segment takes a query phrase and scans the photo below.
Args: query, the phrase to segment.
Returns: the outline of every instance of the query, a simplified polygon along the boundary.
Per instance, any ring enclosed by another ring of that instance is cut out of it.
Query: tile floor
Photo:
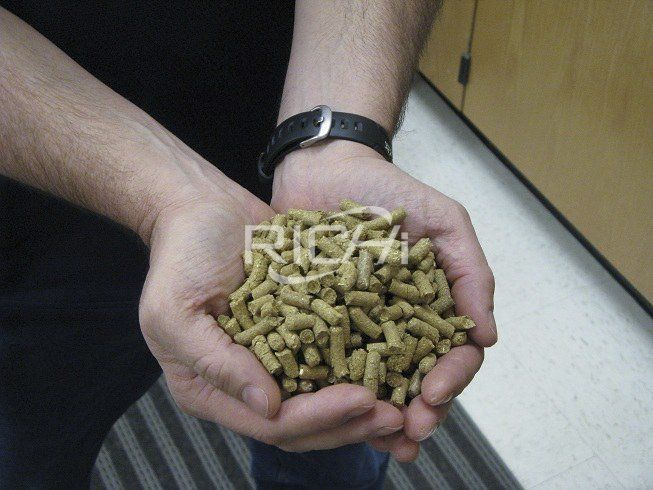
[[[653,488],[653,321],[628,294],[471,131],[422,79],[417,80],[410,96],[405,122],[395,141],[396,164],[433,187],[446,188],[449,195],[462,202],[469,211],[496,278],[496,317],[499,325],[500,343],[486,351],[486,363],[468,390],[459,399],[521,483],[528,488]]]

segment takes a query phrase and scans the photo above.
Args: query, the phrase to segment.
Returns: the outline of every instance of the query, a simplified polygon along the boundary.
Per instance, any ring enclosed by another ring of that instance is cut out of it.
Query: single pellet
[[[404,334],[402,340],[405,346],[404,353],[400,354],[391,355],[386,362],[388,371],[403,372],[409,369],[418,341],[416,338],[408,334]]]
[[[284,303],[278,299],[274,302],[277,308],[281,315],[285,317],[289,317],[299,313],[299,309],[297,307]]]
[[[287,214],[288,218],[300,222],[308,227],[318,225],[323,217],[323,213],[320,211],[312,211],[300,209],[288,209]]]
[[[229,316],[224,314],[220,314],[216,319],[217,322],[223,329],[227,323],[230,319],[230,317]]]
[[[316,384],[314,381],[310,380],[300,380],[299,379],[297,392],[300,393],[310,393],[316,391]]]
[[[425,337],[429,339],[434,343],[438,342],[440,338],[440,333],[435,327],[428,323],[417,318],[412,318],[408,321],[406,329],[412,334],[417,337]]]
[[[353,289],[356,284],[357,276],[357,270],[356,265],[352,262],[343,262],[336,272],[336,277],[337,279],[335,285],[333,286],[335,290],[342,294]]]
[[[415,243],[409,250],[408,257],[409,264],[413,266],[417,266],[421,261],[425,259],[431,250],[431,242],[429,238],[422,238]]]
[[[445,311],[454,306],[454,300],[449,296],[442,296],[430,304],[431,309],[433,309],[436,313],[441,314]]]
[[[405,347],[401,339],[400,334],[394,321],[387,321],[383,323],[382,322],[381,327],[387,344],[388,352],[391,354],[396,354],[403,353]]]
[[[437,342],[435,349],[436,354],[439,356],[443,355],[449,352],[452,344],[450,339],[444,339]]]
[[[438,298],[445,296],[451,297],[450,287],[449,286],[444,270],[440,269],[435,269],[435,276],[434,280],[438,288],[437,293]]]
[[[266,340],[273,351],[280,352],[286,348],[285,342],[280,334],[275,331],[273,331],[267,334]]]
[[[362,335],[358,332],[352,332],[350,336],[350,341],[351,347],[356,348],[361,347],[362,345]]]
[[[351,343],[350,337],[351,335],[351,327],[349,315],[347,308],[343,305],[339,305],[334,308],[342,315],[342,319],[340,325],[343,329],[343,333],[346,347],[349,347]]]
[[[383,307],[382,306],[378,304],[371,308],[367,313],[367,314],[373,321],[378,322],[379,322],[379,317]]]
[[[349,363],[350,379],[353,381],[361,380],[363,377],[366,363],[367,353],[364,349],[355,349],[352,353],[349,359]]]
[[[376,395],[378,391],[379,366],[381,357],[378,352],[373,351],[367,353],[365,367],[363,379],[364,386],[374,393]]]
[[[278,359],[271,350],[264,336],[262,335],[257,335],[252,342],[254,353],[271,375],[277,375],[281,373],[283,369]]]
[[[372,343],[367,343],[365,347],[368,352],[375,351],[379,353],[383,357],[387,357],[391,355],[388,349],[388,344],[385,342],[370,342]]]
[[[318,298],[313,300],[310,305],[310,309],[318,315],[330,325],[334,326],[339,325],[342,320],[342,316],[335,308],[331,306],[323,300]]]
[[[399,305],[392,305],[388,307],[382,307],[382,308],[379,314],[379,320],[383,322],[389,321],[393,321],[401,319],[403,317],[404,313],[402,309]]]
[[[235,318],[230,318],[224,326],[223,328],[226,333],[233,339],[234,336],[240,332],[241,332],[241,330],[240,326]]]
[[[287,288],[282,290],[279,296],[280,300],[287,305],[291,305],[296,307],[305,309],[310,310],[311,300],[311,296],[301,293],[297,292]]]
[[[280,322],[279,318],[273,317],[268,317],[263,319],[252,327],[236,334],[233,339],[237,343],[241,345],[250,346],[254,338],[260,335],[263,337],[276,328]]]
[[[381,335],[383,331],[379,325],[371,320],[360,307],[349,307],[348,309],[350,318],[356,328],[361,332],[374,339],[378,339]]]
[[[427,337],[421,337],[418,341],[414,355],[413,353],[412,363],[417,364],[423,358],[428,354],[433,351],[435,347],[435,343],[431,339]]]
[[[391,396],[391,402],[394,406],[399,407],[404,406],[409,387],[410,382],[407,378],[403,378],[400,385],[393,389]]]
[[[273,295],[267,293],[267,295],[260,297],[257,299],[249,301],[247,305],[248,309],[252,315],[259,315],[262,306],[266,303],[275,301]]]
[[[470,329],[476,326],[475,322],[468,316],[464,315],[465,316],[456,316],[447,318],[446,321],[452,325],[458,331],[460,330],[465,331]]]
[[[279,352],[276,352],[275,354],[279,361],[283,369],[284,375],[290,378],[294,378],[298,377],[299,373],[299,367],[297,362],[293,353],[290,349],[287,348]]]
[[[329,328],[325,321],[321,317],[317,317],[314,324],[313,329],[316,344],[323,347],[328,345],[330,333],[329,332]]]
[[[303,330],[308,328],[312,328],[315,324],[316,320],[315,316],[311,314],[301,313],[296,314],[286,318],[284,324],[288,330],[292,331],[296,331]]]
[[[377,305],[381,302],[380,296],[376,293],[364,291],[349,291],[344,294],[345,304],[349,306],[359,306],[365,308],[371,308]]]
[[[352,200],[348,199],[340,200],[339,206],[340,210],[345,212],[349,215],[357,217],[357,218],[366,219],[369,217],[369,209],[365,206]]]
[[[387,291],[397,296],[404,299],[410,303],[416,304],[416,303],[420,302],[420,292],[416,286],[401,282],[393,278]]]
[[[421,394],[421,374],[418,368],[411,376],[409,385],[408,390],[408,394],[410,398],[415,398]]]
[[[301,341],[299,335],[294,332],[289,331],[283,323],[277,327],[276,331],[282,336],[287,347],[294,352],[298,351],[301,345]]]
[[[278,287],[278,283],[271,279],[272,278],[267,278],[260,284],[251,290],[251,294],[253,299],[257,299],[266,295],[272,293],[276,291]]]
[[[386,383],[387,367],[386,363],[382,360],[379,364],[379,384],[382,385]]]
[[[315,340],[315,336],[313,331],[314,330],[306,328],[308,329],[301,330],[299,333],[299,338],[301,343],[304,344],[311,344],[316,341]]]
[[[453,326],[428,307],[420,305],[416,305],[414,308],[415,313],[415,317],[435,327],[439,332],[441,337],[451,338],[455,330]]]
[[[301,270],[299,265],[293,262],[285,265],[281,267],[280,271],[279,271],[281,275],[287,277],[291,277],[295,275],[301,275],[300,270]]]
[[[318,347],[314,344],[303,344],[301,347],[304,359],[307,365],[311,366],[315,366],[319,365],[322,359]]]
[[[356,288],[363,291],[368,289],[370,284],[370,279],[373,269],[373,258],[368,250],[362,249],[359,253],[357,267],[357,271]]]
[[[298,384],[297,380],[287,376],[288,375],[284,375],[281,380],[281,383],[282,389],[289,393],[292,393],[298,390]]]
[[[316,243],[317,247],[329,257],[334,258],[340,259],[345,255],[345,251],[335,242],[331,238],[325,237],[320,237]]]
[[[329,372],[329,367],[324,365],[311,366],[304,364],[300,364],[299,369],[299,378],[306,380],[323,380],[328,378]]]
[[[418,365],[418,369],[421,374],[425,375],[429,373],[437,363],[437,359],[435,354],[430,353],[421,360]]]
[[[372,220],[363,222],[362,225],[364,228],[374,230],[386,230],[400,223],[404,220],[406,216],[406,212],[404,208],[400,207],[395,209],[390,212],[389,216],[380,216]]]
[[[317,294],[321,291],[322,287],[319,276],[313,279],[310,278],[320,274],[316,271],[309,271],[306,277],[306,291],[311,294]]]
[[[463,345],[467,343],[467,333],[465,332],[455,332],[452,337],[451,340],[451,347],[455,347]]]
[[[322,287],[318,294],[319,298],[323,300],[331,306],[335,306],[337,299],[337,294],[335,290],[329,287]]]
[[[413,282],[419,291],[421,302],[426,303],[431,302],[435,297],[435,291],[431,283],[427,278],[425,273],[419,270],[413,271],[412,278]]]
[[[349,368],[348,370],[345,354],[345,348],[344,333],[342,327],[330,327],[330,342],[329,346],[331,363],[334,375],[338,378],[341,378],[349,374]]]
[[[235,300],[230,303],[230,308],[232,312],[233,316],[238,322],[241,327],[246,330],[247,329],[254,327],[254,322],[250,314],[246,304],[244,298],[240,298]]]
[[[404,333],[405,333],[407,325],[407,322],[403,319],[396,322],[397,328],[400,333],[402,336],[402,338]]]
[[[430,270],[435,268],[435,260],[434,255],[431,251],[425,258],[418,263],[417,268],[426,273]],[[410,251],[409,253],[409,263],[410,261]]]
[[[310,260],[310,253],[308,249],[301,247],[298,252],[296,261],[300,267],[300,268],[304,274],[308,274],[310,270],[311,265]]]

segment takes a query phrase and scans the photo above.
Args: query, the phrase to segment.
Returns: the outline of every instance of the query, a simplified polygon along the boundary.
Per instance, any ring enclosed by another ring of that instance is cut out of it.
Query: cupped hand
[[[429,437],[444,419],[451,405],[451,400],[469,384],[483,362],[483,348],[493,345],[498,338],[493,313],[494,278],[478,241],[468,213],[462,205],[410,176],[392,164],[385,161],[374,151],[359,144],[341,141],[333,142],[290,153],[276,169],[271,206],[279,213],[291,208],[322,209],[337,209],[340,199],[349,198],[367,205],[391,209],[402,205],[409,214],[402,227],[413,241],[426,236],[431,237],[438,266],[443,268],[452,286],[452,295],[455,301],[457,314],[469,315],[478,325],[468,332],[470,343],[453,349],[438,360],[437,366],[423,379],[421,395],[413,399],[404,412],[404,430],[385,437],[377,438],[370,441],[377,449],[391,452],[399,461],[409,461],[416,458],[419,448],[418,442]]]
[[[140,302],[140,323],[146,342],[161,366],[173,398],[184,412],[218,423],[241,434],[292,451],[325,449],[366,440],[372,437],[386,435],[401,429],[404,419],[398,410],[380,403],[363,387],[347,385],[334,386],[312,394],[299,395],[282,403],[276,382],[248,349],[233,342],[216,323],[215,317],[227,310],[229,294],[241,284],[244,278],[241,255],[245,245],[245,225],[259,223],[273,216],[272,209],[242,189],[230,185],[228,189],[217,188],[212,192],[190,193],[156,214],[150,240],[150,268]]]

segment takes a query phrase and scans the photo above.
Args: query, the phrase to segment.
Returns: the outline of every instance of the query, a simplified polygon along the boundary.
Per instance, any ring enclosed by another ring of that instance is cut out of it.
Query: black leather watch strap
[[[316,107],[310,111],[295,115],[282,122],[275,130],[265,150],[260,156],[258,162],[258,174],[262,181],[269,182],[273,179],[275,164],[284,156],[295,149],[308,147],[317,142],[327,138],[342,139],[360,143],[372,148],[380,154],[388,161],[392,162],[392,150],[391,141],[383,127],[372,120],[358,115],[331,111],[330,107],[321,105]]]

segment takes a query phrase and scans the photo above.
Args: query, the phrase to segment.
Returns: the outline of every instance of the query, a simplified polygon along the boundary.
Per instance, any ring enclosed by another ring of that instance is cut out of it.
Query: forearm
[[[297,3],[292,51],[284,89],[279,121],[320,104],[326,104],[335,110],[360,114],[378,122],[392,135],[396,128],[417,62],[418,56],[427,36],[439,2],[435,0],[366,0],[354,1],[330,0],[299,0]]]
[[[0,9],[0,143],[0,173],[16,180],[41,189],[115,220],[139,233],[147,243],[152,224],[158,212],[178,199],[186,188],[204,180],[208,183],[220,184],[225,177],[142,111],[94,78],[41,35],[7,11]]]

